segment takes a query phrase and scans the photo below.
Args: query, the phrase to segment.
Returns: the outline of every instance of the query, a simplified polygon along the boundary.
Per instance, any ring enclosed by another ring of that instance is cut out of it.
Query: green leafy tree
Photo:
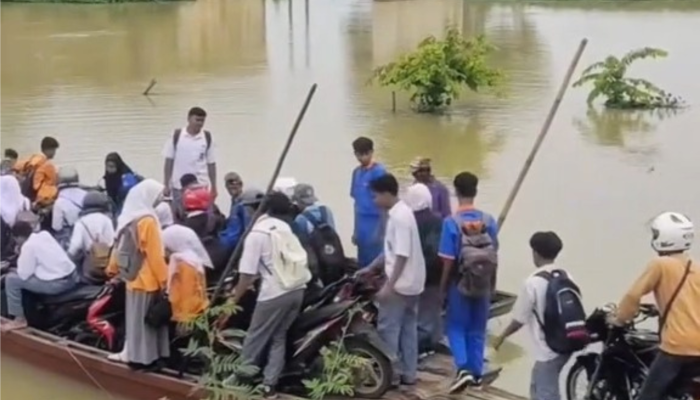
[[[411,101],[419,112],[433,112],[450,105],[459,95],[464,86],[476,92],[484,88],[498,87],[502,82],[504,76],[502,71],[489,67],[486,61],[487,57],[495,48],[482,35],[466,40],[456,28],[448,28],[443,39],[430,36],[422,41],[414,51],[401,56],[398,60],[375,69],[371,78],[382,86],[392,86],[411,93]]]
[[[621,58],[609,56],[604,60],[595,63],[586,68],[579,79],[572,87],[578,87],[591,83],[593,87],[586,101],[590,104],[599,97],[605,97],[605,106],[610,108],[633,109],[680,108],[683,103],[682,99],[666,92],[647,80],[627,77],[628,68],[636,61],[649,58],[653,59],[667,57],[667,52],[663,50],[648,47],[631,51]]]
[[[212,322],[224,315],[228,316],[237,311],[237,306],[228,302],[221,305],[211,307],[204,313],[190,322],[179,327],[192,334],[187,347],[182,351],[184,356],[192,360],[203,363],[204,367],[198,381],[198,387],[205,395],[204,400],[223,400],[246,399],[254,398],[259,392],[258,388],[244,385],[228,385],[226,379],[233,375],[246,376],[254,375],[257,371],[257,367],[244,365],[240,358],[239,348],[230,344],[237,341],[241,342],[246,332],[234,329],[218,331]]]
[[[357,384],[362,382],[364,378],[368,368],[371,368],[368,361],[364,358],[348,352],[344,345],[346,334],[355,313],[362,311],[354,309],[350,318],[348,318],[348,323],[343,327],[341,337],[329,346],[325,347],[321,350],[322,362],[323,366],[322,371],[318,376],[302,381],[308,392],[309,397],[313,400],[321,400],[330,395],[344,396],[348,397],[354,395],[354,390]]]

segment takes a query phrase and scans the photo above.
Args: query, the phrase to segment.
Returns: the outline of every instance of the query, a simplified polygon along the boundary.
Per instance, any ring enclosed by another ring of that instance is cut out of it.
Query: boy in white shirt
[[[387,174],[370,181],[370,189],[374,195],[375,204],[381,209],[386,210],[388,214],[384,240],[383,253],[368,266],[367,271],[375,271],[383,268],[388,280],[377,294],[378,308],[378,331],[397,357],[400,356],[400,365],[396,369],[400,376],[394,378],[396,384],[415,385],[417,376],[418,350],[418,308],[419,298],[424,289],[426,274],[426,268],[418,229],[413,210],[398,197],[399,183],[393,175]]]
[[[9,273],[5,279],[5,289],[7,297],[7,305],[9,314],[14,317],[14,320],[2,326],[2,331],[23,328],[27,326],[22,303],[22,289],[34,293],[48,295],[58,295],[73,289],[77,284],[76,267],[56,240],[47,231],[34,232],[30,223],[18,220],[12,228],[12,232],[19,248],[19,256],[17,262],[17,270]]]
[[[533,259],[536,269],[525,281],[513,308],[513,319],[503,332],[494,341],[493,346],[498,351],[504,340],[524,327],[528,330],[532,344],[531,354],[535,360],[531,375],[530,394],[530,400],[560,400],[559,378],[561,371],[569,359],[571,354],[560,354],[553,351],[547,344],[542,326],[539,321],[544,321],[546,297],[548,281],[540,275],[544,272],[550,273],[554,270],[560,270],[554,263],[563,246],[562,241],[556,233],[549,231],[545,232],[537,232],[529,239],[533,254]]]
[[[66,248],[69,241],[72,229],[79,216],[82,207],[82,203],[87,191],[79,187],[79,176],[77,171],[71,167],[61,167],[58,173],[58,195],[52,209],[52,227],[55,236],[61,245]]]
[[[115,239],[115,230],[112,219],[108,216],[111,201],[106,194],[93,191],[87,194],[83,200],[80,216],[74,226],[68,247],[68,255],[78,264],[81,280],[87,280],[87,283],[99,283],[103,280],[91,275],[94,270],[103,268],[107,265],[91,265],[97,257],[103,257],[106,264],[109,254],[109,249],[113,246]],[[96,243],[103,244],[100,254],[94,254],[90,257],[90,253]]]

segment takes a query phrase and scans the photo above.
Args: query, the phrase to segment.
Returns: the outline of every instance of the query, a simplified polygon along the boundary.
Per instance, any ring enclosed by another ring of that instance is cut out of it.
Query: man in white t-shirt
[[[544,332],[538,320],[544,322],[544,316],[548,281],[538,274],[542,272],[550,272],[556,269],[562,269],[555,265],[555,261],[563,246],[562,241],[556,233],[550,231],[546,232],[537,232],[530,238],[530,245],[536,270],[526,278],[512,311],[513,319],[503,332],[495,340],[493,344],[497,351],[505,340],[525,326],[532,342],[531,356],[536,360],[531,373],[530,400],[560,400],[559,376],[564,366],[570,358],[570,354],[559,354],[550,349],[546,342]],[[570,275],[567,271],[568,278],[572,279]]]
[[[426,268],[418,228],[412,209],[398,197],[399,184],[395,177],[389,173],[370,181],[369,185],[374,197],[374,201],[379,208],[387,211],[388,215],[385,232],[383,253],[365,269],[373,272],[383,267],[387,280],[377,295],[378,307],[378,330],[383,339],[399,359],[400,365],[396,365],[397,376],[394,377],[394,384],[415,385],[417,376],[418,352],[418,308],[419,298],[424,289],[426,274]]]
[[[276,386],[285,366],[286,344],[288,330],[301,311],[304,294],[305,283],[293,289],[285,289],[273,273],[273,250],[272,239],[269,231],[273,229],[291,229],[288,223],[283,220],[292,208],[291,200],[284,193],[274,192],[269,195],[264,214],[256,221],[253,229],[245,239],[238,270],[240,277],[232,296],[232,302],[238,303],[257,278],[261,280],[255,309],[243,345],[241,355],[245,364],[258,366],[263,372],[263,398],[276,398]]]
[[[173,199],[173,204],[178,213],[181,208],[182,189],[180,179],[184,174],[193,174],[197,179],[198,183],[210,188],[213,200],[215,200],[217,193],[216,166],[214,154],[213,141],[210,132],[203,129],[207,114],[201,107],[192,107],[188,113],[188,123],[186,127],[176,129],[166,142],[163,151],[163,155],[165,159],[164,172],[165,195],[171,195]]]

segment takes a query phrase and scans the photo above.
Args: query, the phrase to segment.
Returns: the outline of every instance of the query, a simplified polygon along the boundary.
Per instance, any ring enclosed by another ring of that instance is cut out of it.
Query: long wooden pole
[[[283,166],[284,162],[293,142],[299,127],[305,115],[317,88],[317,84],[313,84],[310,88],[305,101],[297,117],[280,156],[272,176],[266,189],[265,196],[262,200],[260,205],[253,215],[250,222],[244,231],[227,263],[226,267],[218,282],[212,297],[213,300],[218,298],[221,293],[226,277],[230,275],[236,260],[238,259],[242,251],[245,238],[251,231],[255,222],[261,214],[268,199],[267,194],[271,192]]]
[[[548,132],[568,87],[570,86],[570,81],[580,59],[586,47],[588,39],[582,39],[556,96],[540,132],[523,166],[499,216],[498,221],[498,229],[502,229],[503,225],[510,210],[538,151],[542,144]]]

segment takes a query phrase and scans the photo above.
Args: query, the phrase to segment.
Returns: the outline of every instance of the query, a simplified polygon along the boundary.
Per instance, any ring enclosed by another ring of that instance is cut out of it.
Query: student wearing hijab
[[[137,185],[127,194],[121,214],[118,218],[116,234],[119,239],[107,270],[108,274],[126,282],[125,316],[126,340],[123,352],[109,356],[110,360],[130,363],[134,367],[152,366],[161,359],[169,356],[169,338],[167,325],[156,328],[144,323],[151,303],[166,290],[168,278],[168,269],[165,259],[161,229],[155,209],[163,199],[163,184],[151,179],[145,179]],[[131,262],[119,266],[120,259],[125,257],[132,261],[141,260],[140,266]],[[122,253],[131,247],[133,254],[129,255]],[[116,257],[117,252],[124,257]]]
[[[129,190],[144,178],[134,173],[130,167],[126,164],[118,153],[112,152],[107,155],[105,161],[105,173],[103,177],[106,191],[108,195],[115,207],[114,212],[118,215],[121,210],[124,200]]]
[[[163,231],[170,226],[175,224],[172,208],[169,202],[162,202],[155,208],[155,212],[161,227]]]
[[[195,318],[205,311],[209,304],[206,292],[206,269],[211,267],[211,261],[195,232],[190,228],[180,225],[172,225],[163,231],[163,238],[166,254],[169,258],[168,267],[168,297],[172,307],[173,321],[180,323],[188,322]]]
[[[11,229],[14,225],[20,213],[31,209],[31,204],[29,200],[21,194],[21,189],[18,180],[12,175],[2,175],[0,179],[0,259],[5,260],[14,254],[14,245],[12,241]]]
[[[426,264],[426,279],[424,291],[420,294],[419,305],[418,326],[419,354],[430,354],[439,349],[442,338],[442,313],[435,310],[442,310],[442,299],[440,293],[439,286],[442,269],[442,262],[438,255],[438,250],[442,226],[442,218],[433,211],[433,202],[434,198],[428,186],[421,183],[416,183],[408,188],[404,196],[404,200],[413,211],[418,228],[423,254]]]
[[[21,194],[21,189],[17,178],[11,175],[0,176],[0,212],[2,219],[2,221],[10,227],[14,225],[17,215],[22,211],[27,211],[31,209],[31,204],[29,200]]]

